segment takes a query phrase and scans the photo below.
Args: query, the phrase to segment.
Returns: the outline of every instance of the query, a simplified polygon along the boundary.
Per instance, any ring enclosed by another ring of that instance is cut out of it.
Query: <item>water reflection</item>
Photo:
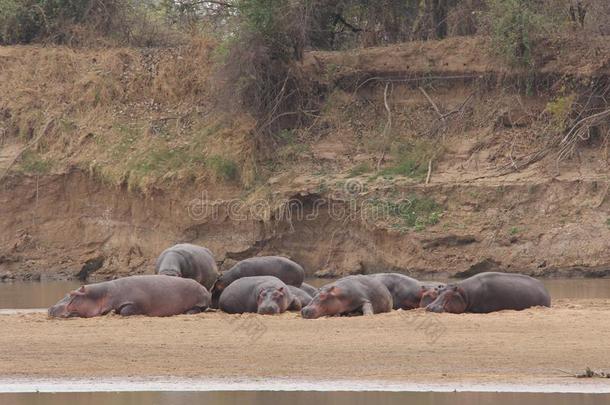
[[[242,392],[133,392],[111,393],[64,393],[50,394],[46,393],[28,394],[0,394],[0,402],[4,405],[63,405],[71,403],[81,403],[91,405],[127,405],[136,404],[159,405],[193,405],[197,404],[216,405],[240,405],[244,404],[263,405],[271,404],[278,405],[286,404],[295,405],[327,404],[340,405],[366,404],[393,405],[413,404],[422,405],[472,405],[493,403],[495,405],[603,405],[610,403],[610,395],[602,394],[539,394],[517,393],[417,393],[357,392]]]

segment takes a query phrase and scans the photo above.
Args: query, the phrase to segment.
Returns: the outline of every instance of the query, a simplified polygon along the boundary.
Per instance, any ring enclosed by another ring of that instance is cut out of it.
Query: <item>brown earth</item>
[[[247,116],[220,117],[211,105],[211,42],[173,50],[77,50],[61,47],[0,47],[0,279],[72,278],[85,267],[98,279],[151,272],[154,259],[166,246],[183,241],[209,246],[224,269],[248,255],[283,254],[303,264],[308,274],[329,275],[390,271],[431,278],[485,270],[517,271],[540,276],[610,276],[610,210],[608,164],[608,125],[597,128],[602,135],[582,142],[571,159],[559,160],[555,149],[538,160],[528,161],[528,157],[545,148],[545,141],[562,137],[547,107],[575,93],[579,104],[595,79],[602,93],[610,64],[607,40],[589,37],[586,48],[576,39],[551,41],[542,48],[535,93],[528,94],[511,80],[503,62],[487,54],[487,38],[455,38],[344,52],[312,52],[306,56],[302,71],[326,90],[319,118],[307,129],[297,129],[274,147],[275,162],[256,161]],[[419,227],[405,226],[396,218],[363,218],[363,206],[370,201],[394,202],[413,197],[431,199],[443,208],[437,222]],[[423,159],[424,171],[418,175],[375,176],[375,167],[392,168],[401,157],[391,151],[420,143],[413,160]],[[236,160],[243,184],[212,179],[207,159],[218,155]],[[384,132],[387,119],[383,93],[387,88],[392,120],[391,137]],[[480,79],[432,80],[429,76],[474,75]],[[218,210],[202,211],[201,198],[208,199]],[[600,108],[604,95],[595,93],[590,102]],[[367,164],[370,172],[352,174],[352,168]],[[352,216],[335,214],[351,208],[351,202],[357,203]],[[380,78],[400,78],[386,88]],[[425,182],[428,161],[431,167],[429,183]],[[441,120],[438,113],[452,114]]]
[[[520,312],[508,311],[484,315],[468,314],[430,314],[422,310],[400,311],[368,317],[328,318],[305,320],[296,314],[287,313],[280,316],[232,315],[213,313],[166,318],[120,317],[114,315],[90,319],[50,320],[44,314],[0,315],[0,377],[83,377],[116,376],[120,377],[181,376],[208,378],[289,377],[315,379],[364,379],[418,382],[479,382],[540,384],[583,382],[565,374],[581,372],[587,367],[596,370],[607,369],[610,356],[610,300],[558,300],[552,309],[534,308]]]

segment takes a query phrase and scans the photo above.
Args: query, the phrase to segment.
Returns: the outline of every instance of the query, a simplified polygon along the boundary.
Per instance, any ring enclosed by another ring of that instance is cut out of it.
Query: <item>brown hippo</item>
[[[222,273],[216,281],[211,291],[212,295],[213,304],[216,304],[223,290],[233,282],[244,277],[261,276],[273,276],[281,280],[286,284],[300,287],[304,278],[304,270],[300,265],[287,258],[278,256],[263,256],[261,257],[254,257],[238,262],[230,269]]]
[[[313,299],[310,304],[301,310],[302,318],[313,319],[324,316],[345,315],[357,313],[368,315],[391,311],[393,306],[392,297],[387,288],[377,279],[362,275],[354,275],[345,277],[320,288],[318,293]]]
[[[81,317],[88,318],[107,314],[113,311],[121,315],[169,316],[186,313],[197,313],[206,309],[210,305],[211,295],[202,285],[193,280],[167,276],[142,275],[127,277],[105,282],[82,286],[69,294],[48,310],[49,316],[65,318],[70,317]]]
[[[304,291],[312,297],[313,297],[318,293],[318,289],[315,287],[307,283],[303,282],[299,288]]]
[[[379,273],[368,275],[371,277],[379,281],[386,286],[393,298],[393,309],[401,309],[408,310],[418,308],[420,307],[420,302],[424,293],[430,289],[436,288],[437,284],[424,283],[402,274],[394,273]]]
[[[282,313],[288,310],[301,310],[300,302],[297,297],[293,295],[284,282],[273,276],[254,276],[252,277],[246,277],[236,280],[223,290],[219,300],[219,307],[222,311],[233,314],[250,312],[269,315]]]
[[[436,299],[426,307],[427,311],[458,313],[470,312],[475,313],[486,313],[503,310],[521,310],[535,306],[543,306],[550,307],[551,301],[549,294],[541,282],[529,276],[518,274],[491,272],[483,272],[455,284],[449,285],[442,289]]]
[[[155,272],[161,275],[175,276],[193,279],[203,285],[207,290],[211,289],[218,276],[217,266],[211,251],[207,248],[191,244],[177,244],[163,251],[156,261]]]
[[[311,302],[312,298],[312,296],[306,292],[306,291],[301,288],[296,287],[289,285],[288,284],[288,288],[294,297],[296,297],[299,301],[301,305],[301,307],[305,307],[306,306]]]

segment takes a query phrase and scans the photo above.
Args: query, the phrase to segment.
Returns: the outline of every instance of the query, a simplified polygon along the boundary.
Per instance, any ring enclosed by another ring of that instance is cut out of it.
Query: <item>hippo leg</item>
[[[190,315],[194,314],[198,314],[204,311],[203,310],[201,307],[195,307],[186,311],[185,314]]]
[[[373,315],[374,313],[372,304],[369,302],[365,302],[362,307],[362,311],[363,315]]]
[[[121,306],[117,311],[118,314],[122,316],[141,315],[144,313],[133,303],[129,302],[122,305]]]
[[[293,297],[293,299],[291,303],[289,305],[287,309],[289,311],[300,311],[302,308],[301,302],[295,297]]]

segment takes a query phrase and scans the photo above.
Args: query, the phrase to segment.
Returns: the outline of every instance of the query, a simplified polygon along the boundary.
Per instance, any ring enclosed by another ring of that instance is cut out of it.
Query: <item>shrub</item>
[[[510,63],[516,66],[529,67],[533,66],[532,55],[533,38],[538,32],[541,17],[533,9],[529,0],[488,0],[490,23],[493,37],[494,49]]]
[[[239,176],[238,168],[235,162],[231,160],[218,155],[214,155],[209,158],[208,161],[209,166],[211,167],[217,177],[223,180],[228,181],[234,181],[238,180]]]
[[[151,46],[161,41],[166,42],[173,39],[171,34],[154,21],[151,4],[134,0],[0,0],[0,44],[30,43],[36,41],[40,41],[74,45],[84,42],[100,41],[100,36],[104,38],[141,46]]]

